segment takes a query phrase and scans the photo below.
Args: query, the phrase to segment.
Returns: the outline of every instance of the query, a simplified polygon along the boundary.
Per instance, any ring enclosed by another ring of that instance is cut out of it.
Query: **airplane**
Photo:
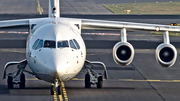
[[[9,89],[13,89],[13,84],[19,84],[19,88],[25,88],[25,76],[24,72],[26,72],[33,75],[40,80],[52,83],[50,92],[53,96],[55,90],[59,96],[61,93],[61,81],[65,82],[66,81],[70,80],[74,77],[80,72],[84,66],[87,72],[85,76],[85,88],[91,88],[91,84],[96,84],[98,89],[103,87],[103,76],[108,79],[107,69],[103,62],[95,61],[90,61],[86,60],[86,47],[84,42],[81,36],[81,30],[86,29],[113,30],[117,30],[121,31],[121,40],[113,46],[113,58],[116,63],[123,66],[128,65],[132,62],[134,55],[134,49],[132,45],[127,41],[126,30],[141,31],[155,31],[164,32],[163,35],[164,42],[157,47],[155,54],[157,63],[163,67],[167,68],[172,66],[175,62],[177,57],[177,51],[175,47],[170,44],[169,32],[180,32],[180,27],[176,26],[164,25],[154,24],[140,23],[128,22],[112,21],[98,20],[67,18],[60,17],[60,13],[59,0],[49,0],[49,13],[47,18],[24,19],[16,20],[12,20],[0,21],[0,29],[12,28],[16,28],[29,29],[29,36],[27,37],[26,50],[26,59],[19,61],[14,61],[6,63],[4,67],[3,76],[5,80],[7,75],[7,85]],[[97,73],[93,68],[93,64],[100,65],[104,68],[104,74]],[[10,73],[6,73],[7,68],[12,65],[17,65],[17,71]],[[31,71],[24,70],[28,64]]]

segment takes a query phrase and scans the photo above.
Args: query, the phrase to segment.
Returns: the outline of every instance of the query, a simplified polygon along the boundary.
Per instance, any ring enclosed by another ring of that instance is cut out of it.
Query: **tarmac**
[[[107,15],[111,14],[112,15],[113,13],[104,7],[103,6],[102,4],[118,4],[129,3],[133,3],[136,1],[136,3],[154,2],[155,3],[156,1],[161,2],[170,2],[170,0],[125,0],[126,1],[118,0],[60,0],[60,4],[61,14],[81,14],[85,15],[94,14],[92,15],[97,14],[95,15],[103,14]],[[48,14],[48,0],[1,0],[0,3],[0,14]],[[179,0],[172,0],[172,2],[179,2]]]
[[[19,85],[15,85],[15,89],[7,89],[7,81],[0,79],[0,101],[45,101],[90,101],[159,101],[176,101],[180,100],[180,67],[179,69],[180,61],[180,47],[179,43],[180,41],[180,37],[170,37],[172,44],[176,47],[178,52],[178,56],[175,64],[170,68],[163,68],[157,64],[155,57],[155,49],[159,44],[163,42],[162,37],[148,32],[140,32],[128,31],[128,41],[134,46],[135,50],[135,55],[133,61],[130,65],[124,67],[116,64],[113,59],[112,52],[112,48],[116,42],[120,41],[120,36],[116,35],[109,35],[105,36],[99,35],[89,35],[81,34],[84,40],[87,48],[87,60],[94,61],[100,61],[104,63],[107,67],[108,71],[109,79],[103,81],[103,89],[97,89],[96,85],[92,85],[92,89],[88,89],[84,87],[84,79],[86,72],[84,69],[73,79],[67,82],[64,82],[65,85],[63,93],[61,96],[55,95],[54,96],[50,95],[50,86],[51,84],[41,80],[36,79],[35,77],[29,74],[25,73],[26,77],[26,89],[19,89]],[[62,8],[62,16],[67,17],[73,17],[80,18],[109,20],[122,21],[138,22],[149,23],[168,24],[174,22],[179,23],[180,19],[179,15],[167,16],[160,16],[162,15],[152,16],[149,15],[145,16],[128,16],[102,15],[110,11],[104,10],[100,15],[69,15],[72,14],[84,14],[83,12],[94,14],[96,14],[101,11],[95,10],[89,10],[91,5],[96,5],[97,7],[101,8],[100,4],[119,3],[127,3],[134,2],[134,0],[125,0],[127,1],[114,0],[110,1],[106,0],[82,0],[69,0],[63,1],[61,0],[61,7],[70,7],[68,8]],[[38,5],[37,0],[0,0],[0,20],[11,19],[27,18],[46,17],[48,1],[39,0],[39,4],[44,10],[41,16],[37,10]],[[4,72],[3,71],[4,66],[7,62],[12,61],[20,61],[25,59],[25,52],[26,39],[28,35],[27,33],[22,34],[18,33],[0,33],[0,71]],[[82,33],[112,33],[119,34],[121,31],[111,31],[89,30],[83,30]],[[98,66],[93,68],[98,72],[103,72],[102,68]],[[74,8],[80,5],[80,7],[85,7],[81,5],[89,5],[86,10],[79,8]],[[8,73],[18,69],[14,66],[8,69]],[[146,2],[156,2],[153,0],[149,0]],[[145,2],[144,0],[140,0],[136,2]],[[28,30],[16,30],[25,32]],[[30,70],[28,66],[25,69]],[[163,0],[157,0],[160,2]]]
[[[102,61],[107,66],[109,78],[108,80],[104,80],[103,85],[103,89],[97,89],[95,84],[91,89],[84,88],[84,78],[86,71],[83,69],[72,81],[65,82],[65,86],[66,96],[62,95],[63,96],[54,96],[50,95],[50,86],[51,84],[44,81],[35,79],[35,77],[25,73],[26,77],[26,89],[19,89],[17,84],[14,89],[8,89],[7,86],[6,80],[0,80],[0,101],[14,100],[15,101],[21,100],[32,101],[32,100],[37,101],[56,101],[57,98],[58,101],[62,101],[62,99],[72,101],[78,101],[80,100],[85,101],[85,100],[89,101],[93,100],[102,101],[110,101],[108,100],[117,101],[121,100],[124,101],[152,101],[150,100],[159,101],[180,100],[179,94],[180,92],[180,85],[179,87],[180,79],[180,67],[179,69],[180,62],[178,57],[176,63],[170,68],[165,69],[158,65],[155,59],[155,49],[162,41],[162,36],[155,36],[154,34],[147,32],[128,32],[128,41],[134,46],[135,50],[135,56],[133,61],[130,65],[123,67],[116,64],[113,59],[112,54],[112,48],[116,42],[120,41],[120,36],[116,36],[88,35],[82,35],[86,45],[87,49],[87,60],[94,61]],[[0,33],[0,67],[0,71],[2,71],[5,64],[10,61],[19,61],[25,59],[25,48],[26,38],[29,34],[7,33]],[[179,46],[179,37],[171,37],[171,41],[176,47],[178,51],[178,55],[180,54]],[[101,67],[94,67],[95,70],[99,72],[103,72]],[[86,32],[90,33],[94,32],[98,33],[101,31],[92,31],[84,30],[83,34]],[[13,66],[7,70],[11,72],[17,69],[15,68]],[[112,31],[108,31],[107,33],[112,33]],[[114,31],[113,33],[119,33]],[[26,67],[28,70],[30,68]]]

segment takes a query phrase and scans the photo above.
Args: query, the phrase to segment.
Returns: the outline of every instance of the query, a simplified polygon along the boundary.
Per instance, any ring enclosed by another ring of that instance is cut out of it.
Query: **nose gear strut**
[[[60,79],[55,79],[53,84],[51,86],[51,95],[53,95],[57,92],[58,95],[61,95],[62,93],[62,87],[60,81]]]

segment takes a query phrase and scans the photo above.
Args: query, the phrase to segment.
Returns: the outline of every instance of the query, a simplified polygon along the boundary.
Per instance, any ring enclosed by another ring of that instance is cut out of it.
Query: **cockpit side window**
[[[41,39],[37,39],[34,44],[33,43],[32,49],[35,49],[40,40]]]
[[[45,48],[56,48],[56,42],[54,41],[49,40],[45,40],[44,45]]]
[[[70,43],[70,47],[74,49],[77,49],[73,41],[71,40],[68,42]]]
[[[80,47],[78,43],[74,38],[73,40],[77,48],[80,49]]]
[[[58,48],[62,48],[69,47],[68,41],[58,41]]]
[[[43,40],[40,40],[36,48],[34,49],[38,49],[43,47]]]

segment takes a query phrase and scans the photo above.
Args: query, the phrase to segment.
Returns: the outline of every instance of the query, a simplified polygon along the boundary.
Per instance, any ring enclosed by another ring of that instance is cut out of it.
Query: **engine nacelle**
[[[122,66],[126,65],[129,65],[132,61],[134,57],[134,49],[132,45],[130,43],[126,42],[118,42],[113,48],[113,57],[115,62],[119,65],[124,65]]]
[[[166,67],[170,67],[175,63],[177,56],[177,51],[175,47],[173,45],[169,44],[161,43],[163,44],[161,44],[156,48],[156,52],[155,57],[156,55],[156,61],[162,66],[168,68]]]

